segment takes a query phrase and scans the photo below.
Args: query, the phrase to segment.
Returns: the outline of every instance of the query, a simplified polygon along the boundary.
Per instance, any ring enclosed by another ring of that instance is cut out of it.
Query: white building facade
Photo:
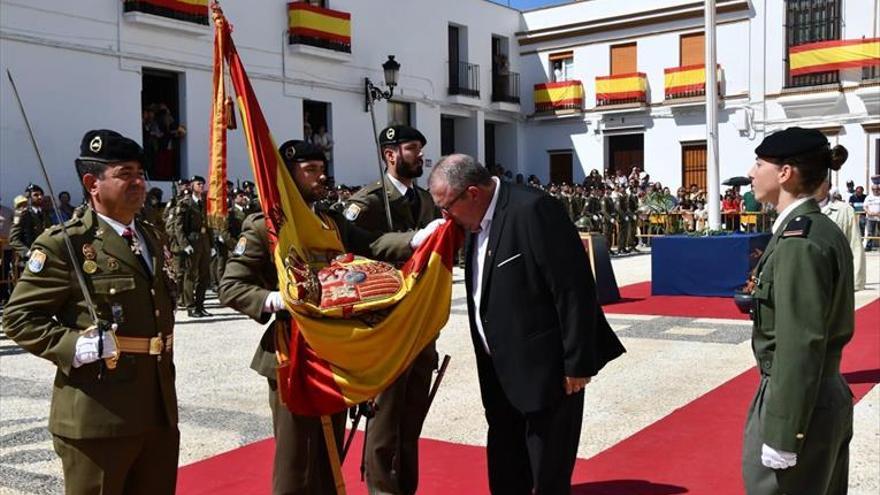
[[[433,162],[450,151],[465,152],[519,174],[579,182],[591,170],[641,168],[670,188],[705,180],[705,107],[699,90],[669,96],[667,72],[702,64],[703,2],[691,0],[586,0],[523,13],[485,0],[442,2],[427,0],[326,0],[293,23],[288,3],[276,0],[249,2],[227,0],[221,4],[234,29],[232,34],[277,142],[303,136],[304,122],[326,126],[334,139],[333,172],[337,183],[360,184],[376,179],[377,161],[369,113],[364,111],[364,77],[382,85],[382,64],[390,54],[401,64],[400,81],[391,102],[377,103],[378,126],[405,120],[427,135],[426,157]],[[0,0],[0,71],[12,70],[57,192],[66,189],[77,199],[79,189],[72,163],[85,130],[109,127],[140,140],[144,105],[166,102],[175,120],[186,125],[187,135],[176,143],[174,168],[153,176],[151,183],[168,191],[172,178],[207,174],[213,32],[209,25],[166,17],[128,4],[150,4],[125,0]],[[880,165],[880,81],[877,69],[845,69],[830,75],[792,80],[787,73],[787,40],[797,22],[813,24],[817,39],[877,38],[879,0],[717,0],[717,61],[720,67],[719,152],[722,178],[744,174],[754,159],[753,151],[765,134],[792,125],[818,128],[850,151],[850,159],[835,178],[841,187],[848,179],[863,186]],[[5,205],[30,182],[43,183],[20,113],[5,77],[0,82],[0,196]],[[289,27],[320,28],[325,17],[349,18],[350,50],[292,39]],[[251,177],[241,129],[229,133],[230,179]],[[825,10],[803,13],[800,4],[820,5]],[[622,91],[607,96],[608,87]]]

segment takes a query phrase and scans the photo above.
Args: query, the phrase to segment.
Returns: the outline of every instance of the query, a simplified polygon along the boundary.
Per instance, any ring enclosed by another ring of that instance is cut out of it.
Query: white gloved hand
[[[193,247],[188,245],[184,248],[184,252],[188,255],[192,255],[194,251],[194,249]]]
[[[429,236],[447,221],[443,217],[432,221],[423,228],[416,232],[410,242],[410,245],[414,250],[421,246]]]
[[[213,257],[211,258],[216,257],[217,253],[216,248],[211,248],[211,251],[210,256]]]
[[[263,312],[268,313],[275,313],[282,310],[286,309],[281,295],[279,291],[273,291],[267,296],[263,306]]]
[[[112,324],[109,330],[105,330],[100,337],[96,326],[88,327],[78,338],[75,344],[75,353],[72,365],[74,368],[78,368],[82,365],[92,363],[104,358],[113,358],[118,357],[115,332],[118,327],[117,324]],[[99,341],[103,340],[103,353],[99,355]]]
[[[772,469],[780,470],[795,466],[797,461],[797,454],[794,453],[775,449],[763,443],[762,448],[761,459],[763,465]]]

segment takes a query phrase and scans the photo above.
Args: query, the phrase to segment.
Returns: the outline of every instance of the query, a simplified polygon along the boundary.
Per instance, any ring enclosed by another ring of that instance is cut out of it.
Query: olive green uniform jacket
[[[42,209],[38,214],[28,207],[21,211],[16,213],[13,219],[13,224],[10,231],[9,244],[19,255],[23,260],[31,248],[31,246],[41,233],[52,225],[51,219],[49,213]]]
[[[73,245],[75,261],[68,254],[60,226],[48,229],[34,243],[29,263],[4,310],[3,327],[6,334],[27,351],[53,362],[57,366],[49,418],[49,430],[53,434],[72,439],[83,439],[137,435],[158,427],[177,427],[177,401],[175,389],[175,370],[171,351],[160,356],[141,354],[121,354],[116,370],[107,370],[99,381],[100,364],[96,362],[73,368],[75,345],[81,331],[93,325],[73,267],[84,263],[84,246],[94,248],[97,271],[85,277],[100,319],[118,324],[117,335],[146,338],[171,335],[174,327],[173,280],[168,274],[169,261],[162,234],[152,225],[137,221],[137,228],[146,240],[152,260],[153,273],[147,273],[124,239],[88,208],[84,216],[65,222]]]
[[[815,201],[811,199],[797,207],[783,220],[756,266],[755,306],[752,348],[763,379],[750,410],[745,435],[743,458],[743,473],[748,494],[845,494],[849,441],[852,435],[852,396],[840,372],[841,353],[854,331],[854,301],[852,256],[849,245],[839,228],[820,211]],[[772,470],[761,465],[761,444],[798,454],[796,466],[783,470]]]

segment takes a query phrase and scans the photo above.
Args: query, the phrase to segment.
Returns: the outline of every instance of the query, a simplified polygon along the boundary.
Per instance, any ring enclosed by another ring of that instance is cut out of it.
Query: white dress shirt
[[[126,228],[131,228],[137,237],[138,242],[141,249],[141,254],[145,261],[148,268],[153,272],[153,266],[148,244],[143,236],[136,227],[134,219],[129,225],[124,224],[102,214],[96,212],[98,216],[108,224],[115,232],[121,236]]]
[[[400,193],[401,196],[405,195],[410,188],[405,185],[397,179],[390,174],[385,174],[388,179]]]
[[[480,230],[477,236],[473,250],[472,273],[472,285],[473,291],[472,296],[474,303],[474,320],[485,351],[491,355],[482,324],[480,314],[480,302],[482,290],[482,280],[489,236],[492,222],[500,189],[500,180],[496,177],[491,177],[495,184],[495,190],[491,201],[480,223]]]
[[[775,234],[780,227],[782,223],[791,212],[796,208],[810,199],[812,197],[805,197],[797,200],[792,203],[782,211],[774,222],[772,226],[772,233]]]

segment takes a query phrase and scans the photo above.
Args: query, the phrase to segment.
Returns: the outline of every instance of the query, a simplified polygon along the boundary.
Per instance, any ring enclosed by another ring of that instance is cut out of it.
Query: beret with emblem
[[[806,129],[798,127],[791,127],[767,136],[755,150],[755,154],[760,157],[782,159],[797,156],[806,153],[816,151],[824,147],[829,146],[829,142],[823,133],[818,130],[812,129]]]
[[[130,161],[137,161],[143,163],[143,150],[137,142],[114,131],[105,129],[87,131],[81,141],[79,160],[103,163],[120,163]]]
[[[315,145],[301,140],[288,140],[279,147],[279,153],[284,161],[288,166],[295,163],[316,160],[325,161],[326,157],[322,149]]]
[[[207,182],[204,177],[203,177],[199,175],[193,175],[190,180],[190,183],[194,183],[198,182],[205,183]]]
[[[423,147],[427,142],[425,136],[419,131],[411,126],[403,125],[396,125],[385,128],[379,135],[380,146],[393,145],[411,141],[420,141]]]
[[[38,192],[43,193],[43,189],[39,186],[35,184],[31,183],[30,182],[26,188],[25,187],[25,192],[30,193],[34,192]]]

